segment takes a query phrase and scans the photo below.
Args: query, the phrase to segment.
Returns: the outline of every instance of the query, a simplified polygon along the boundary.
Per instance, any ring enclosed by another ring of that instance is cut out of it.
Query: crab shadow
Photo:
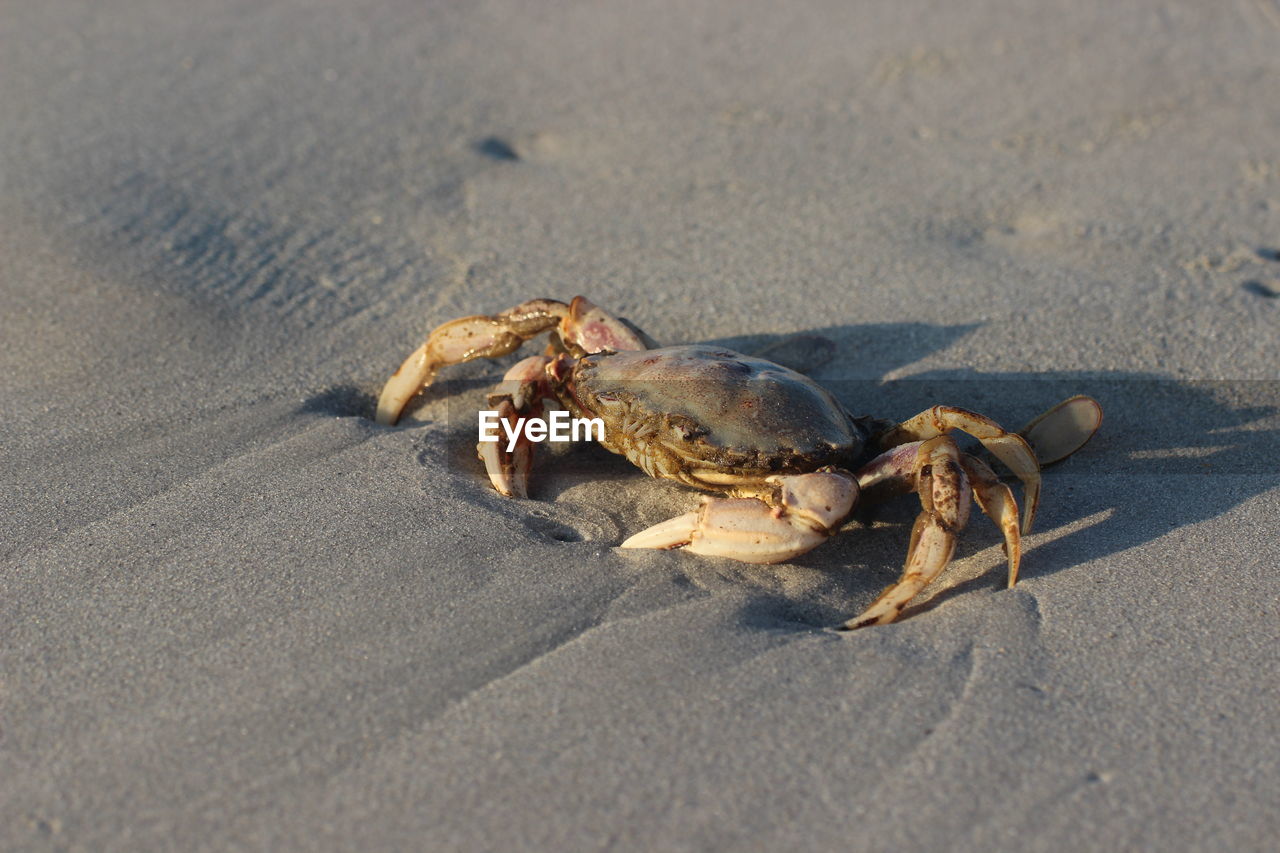
[[[937,326],[912,323],[827,327],[796,335],[746,335],[707,342],[766,357],[812,375],[854,414],[901,420],[940,402],[973,409],[1015,428],[1065,397],[1085,393],[1101,401],[1106,418],[1098,435],[1076,455],[1046,470],[1044,492],[1036,529],[1042,541],[1024,553],[1022,579],[1043,577],[1151,542],[1173,529],[1215,518],[1280,483],[1280,381],[1183,381],[1140,372],[983,373],[967,369],[928,371],[885,382],[878,377],[946,348],[978,327],[974,325]],[[694,584],[730,576],[750,590],[740,618],[744,625],[769,630],[804,630],[830,626],[850,616],[898,577],[918,502],[907,496],[876,507],[865,507],[831,542],[787,564],[765,567],[673,554],[681,572]],[[532,497],[550,510],[557,525],[572,527],[576,508],[591,503],[593,511],[611,513],[623,536],[693,507],[699,496],[672,483],[650,481],[629,463],[595,445],[571,446],[542,454]],[[475,455],[476,409],[506,364],[464,364],[433,390],[411,423],[433,422],[420,450],[482,485],[483,474]],[[1005,584],[998,532],[975,510],[956,552],[957,563],[989,550],[980,574],[946,586],[906,612],[924,612],[974,589],[999,589]],[[366,390],[345,386],[311,397],[302,408],[311,413],[370,416],[374,401]],[[629,492],[615,513],[598,505]]]
[[[358,387],[354,385],[340,385],[317,393],[305,399],[297,411],[302,414],[320,415],[336,417],[357,417],[373,419],[376,409],[376,396],[370,389]]]
[[[983,373],[967,369],[931,370],[893,381],[841,378],[846,364],[865,376],[868,341],[881,340],[891,353],[876,356],[875,370],[891,370],[919,351],[892,344],[877,327],[837,326],[806,333],[833,342],[821,364],[809,371],[852,412],[900,420],[941,402],[982,412],[1015,429],[1054,403],[1078,393],[1099,399],[1105,414],[1100,433],[1074,456],[1045,470],[1043,496],[1031,548],[1024,552],[1021,579],[1044,577],[1154,541],[1174,529],[1212,519],[1280,485],[1280,382],[1264,380],[1181,381],[1142,372]],[[743,623],[763,628],[834,624],[866,604],[898,575],[918,503],[907,496],[867,510],[861,528],[853,522],[833,541],[798,559],[795,564],[833,571],[851,606],[835,611],[829,590],[820,590],[802,600],[765,593],[743,610]],[[990,548],[983,572],[948,586],[944,577],[940,591],[905,611],[907,616],[930,610],[959,595],[979,589],[1001,590],[1006,582],[998,533],[975,509],[957,548],[957,562]],[[915,340],[946,344],[972,327],[914,327]],[[784,346],[783,342],[753,336],[716,342],[738,348]],[[1197,568],[1190,560],[1182,569],[1192,581]]]

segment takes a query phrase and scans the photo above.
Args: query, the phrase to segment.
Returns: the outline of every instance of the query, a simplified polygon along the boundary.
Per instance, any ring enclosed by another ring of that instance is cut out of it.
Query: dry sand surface
[[[1280,2],[1119,2],[679,3],[7,2],[0,10],[0,848],[7,850],[1273,850],[1280,833],[1279,543],[1280,505]],[[793,563],[761,568],[681,553],[620,551],[627,535],[696,504],[696,497],[592,446],[551,453],[529,502],[498,497],[467,446],[485,386],[510,362],[464,365],[393,429],[370,420],[379,385],[432,326],[458,316],[578,292],[631,318],[662,343],[713,341],[750,351],[806,333],[834,342],[833,357],[812,371],[854,411],[904,418],[937,401],[976,408],[1014,426],[1069,393],[1093,393],[1108,410],[1099,438],[1048,476],[1021,584],[1005,591],[998,532],[979,516],[968,527],[953,567],[902,623],[840,636],[824,629],[866,606],[899,571],[915,509],[904,499]]]

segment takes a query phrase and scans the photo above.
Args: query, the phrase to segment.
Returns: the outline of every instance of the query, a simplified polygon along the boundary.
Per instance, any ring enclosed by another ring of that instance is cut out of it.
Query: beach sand
[[[1280,835],[1279,631],[1280,337],[1280,3],[1240,2],[704,3],[533,4],[84,2],[6,3],[0,55],[0,848],[82,850],[1268,850]],[[370,420],[380,385],[430,328],[453,317],[582,293],[666,343],[715,342],[750,351],[803,334],[829,339],[833,357],[812,370],[852,411],[901,419],[939,401],[980,410],[1012,427],[1073,392],[1101,399],[1107,420],[1090,446],[1048,472],[1019,586],[1006,591],[998,531],[975,512],[952,567],[898,624],[840,636],[826,629],[863,609],[900,570],[915,509],[905,498],[794,562],[770,567],[616,547],[629,535],[698,502],[594,446],[548,453],[528,502],[497,496],[468,445],[485,389],[513,359],[458,367],[394,429]]]

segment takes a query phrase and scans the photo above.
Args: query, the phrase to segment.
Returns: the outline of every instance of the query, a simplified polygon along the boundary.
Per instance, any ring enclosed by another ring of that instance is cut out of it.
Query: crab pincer
[[[858,495],[857,481],[844,471],[825,471],[802,475],[769,477],[764,482],[777,488],[766,498],[704,498],[700,509],[658,524],[632,536],[620,545],[624,548],[665,548],[683,547],[695,554],[725,557],[749,563],[776,563],[791,559],[814,548],[836,532],[839,525],[851,512]]]

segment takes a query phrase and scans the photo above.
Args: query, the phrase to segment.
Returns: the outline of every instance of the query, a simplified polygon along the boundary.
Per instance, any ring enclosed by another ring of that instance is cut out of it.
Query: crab
[[[833,537],[860,502],[914,490],[922,506],[912,531],[902,575],[864,611],[837,628],[844,631],[891,622],[949,563],[974,501],[1002,532],[1010,587],[1018,580],[1023,538],[1032,526],[1039,500],[1042,466],[1065,458],[1085,444],[1101,424],[1101,406],[1088,396],[1072,397],[1049,409],[1019,432],[1009,432],[988,417],[955,406],[936,405],[900,423],[851,415],[837,399],[807,376],[770,361],[709,345],[659,347],[635,326],[578,296],[568,303],[549,299],[530,300],[496,315],[464,317],[438,326],[387,382],[377,403],[377,422],[395,424],[410,400],[431,384],[440,368],[474,359],[504,356],[546,331],[552,339],[544,354],[516,362],[488,400],[503,420],[542,416],[545,402],[557,403],[576,417],[599,417],[604,425],[603,447],[628,459],[652,477],[674,480],[707,493],[700,507],[643,530],[620,543],[622,548],[673,549],[757,564],[791,560]],[[509,448],[498,441],[477,444],[491,484],[503,495],[526,497],[535,449],[525,434]],[[1022,517],[1012,492],[981,457],[961,451],[952,434],[958,430],[972,436],[1023,483]]]

